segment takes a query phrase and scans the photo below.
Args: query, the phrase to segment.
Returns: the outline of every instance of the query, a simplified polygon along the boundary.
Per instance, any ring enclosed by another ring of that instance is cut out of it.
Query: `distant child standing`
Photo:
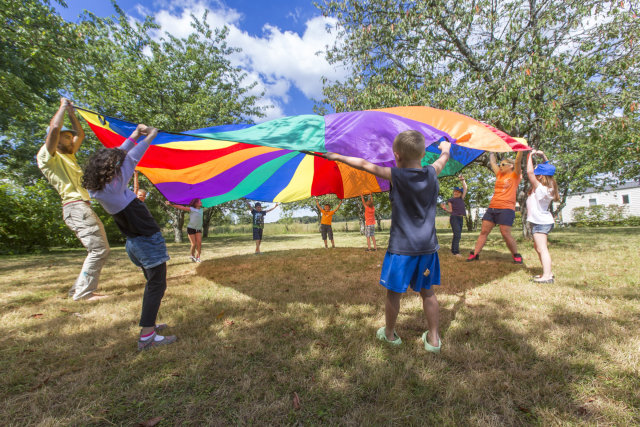
[[[453,233],[451,248],[452,255],[460,256],[459,244],[461,237],[464,216],[466,215],[466,210],[464,202],[464,199],[467,193],[467,185],[463,175],[459,177],[463,187],[454,187],[453,193],[453,197],[448,200],[445,206],[445,202],[441,204],[442,209],[450,214],[450,223]]]
[[[113,216],[114,221],[126,239],[125,249],[132,262],[143,269],[144,276],[147,281],[144,292],[140,322],[141,330],[138,342],[138,350],[145,350],[153,347],[170,344],[178,339],[174,336],[161,336],[156,333],[167,325],[156,325],[156,319],[166,288],[166,262],[170,259],[160,228],[150,213],[147,207],[128,187],[136,166],[157,134],[157,129],[140,124],[119,148],[103,148],[94,153],[88,160],[83,177],[83,186],[88,190],[91,197],[99,201],[106,211]],[[146,136],[141,142],[135,143],[140,135]]]
[[[382,267],[380,282],[387,290],[385,305],[385,325],[377,331],[376,338],[394,345],[399,345],[403,342],[394,330],[399,312],[401,295],[410,287],[421,294],[423,307],[429,329],[421,337],[426,351],[440,353],[441,341],[439,335],[439,306],[432,285],[440,285],[440,270],[435,222],[439,185],[437,177],[449,160],[450,142],[440,142],[441,155],[433,164],[422,168],[421,161],[425,154],[425,138],[419,131],[409,130],[397,135],[393,143],[393,151],[397,167],[383,167],[359,158],[343,156],[333,153],[326,153],[325,158],[343,163],[391,182],[390,197],[392,208],[392,219],[388,249]]]
[[[336,209],[332,210],[329,204],[325,204],[323,208],[319,204],[317,197],[316,198],[316,203],[319,210],[322,216],[321,221],[320,229],[322,238],[324,242],[325,248],[328,248],[327,241],[327,236],[331,242],[332,248],[336,248],[335,247],[334,239],[332,229],[332,218],[342,204],[342,200],[341,199]]]
[[[245,200],[245,204],[246,203],[250,211],[252,216],[253,232],[253,239],[256,243],[255,253],[260,255],[260,247],[263,234],[264,224],[264,218],[267,213],[275,209],[278,205],[278,202],[270,209],[263,211],[262,206],[260,202],[255,203],[253,208],[249,202]]]
[[[203,209],[201,200],[197,197],[190,201],[189,206],[184,206],[170,203],[169,201],[165,201],[167,205],[190,213],[189,220],[187,227],[187,233],[191,244],[190,253],[190,258],[192,262],[201,262],[201,252],[203,228]]]
[[[367,251],[376,251],[377,249],[375,235],[375,227],[376,223],[375,212],[375,208],[373,200],[371,193],[366,201],[361,194],[361,198],[365,211],[365,234],[367,241]],[[371,249],[371,239],[373,242],[373,249]]]
[[[536,150],[532,150],[529,155],[527,161],[527,175],[531,186],[526,203],[527,209],[527,220],[531,226],[534,242],[534,247],[539,257],[543,270],[542,275],[533,277],[533,281],[539,283],[554,283],[554,276],[551,270],[552,266],[551,257],[548,248],[548,235],[554,226],[554,219],[549,209],[550,204],[554,201],[559,201],[559,195],[556,181],[553,177],[556,170],[555,166],[551,165],[542,151]],[[537,165],[534,170],[532,157],[536,154],[543,156],[545,162]]]

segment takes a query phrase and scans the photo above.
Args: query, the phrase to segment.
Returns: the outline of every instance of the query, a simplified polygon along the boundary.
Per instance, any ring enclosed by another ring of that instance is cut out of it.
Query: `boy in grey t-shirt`
[[[400,306],[401,295],[411,286],[413,290],[420,293],[429,329],[422,336],[425,350],[435,353],[440,353],[441,343],[438,330],[439,324],[439,306],[432,285],[440,285],[440,270],[437,252],[439,248],[435,231],[435,218],[438,192],[439,188],[437,177],[449,160],[450,142],[441,142],[439,146],[442,154],[432,165],[422,168],[421,161],[425,154],[425,138],[419,131],[409,130],[397,135],[392,145],[397,167],[393,168],[378,166],[363,159],[331,153],[324,154],[327,159],[341,162],[391,182],[390,197],[392,205],[392,222],[388,249],[384,261],[381,273],[380,284],[387,289],[385,305],[385,325],[377,331],[377,338],[394,345],[399,345],[403,342],[394,330]]]

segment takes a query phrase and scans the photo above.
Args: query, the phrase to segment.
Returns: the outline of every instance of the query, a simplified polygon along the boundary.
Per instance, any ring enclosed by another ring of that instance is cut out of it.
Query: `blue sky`
[[[267,111],[267,117],[259,121],[300,114],[313,114],[313,99],[321,99],[321,78],[325,76],[333,80],[341,78],[343,73],[328,64],[321,52],[334,41],[334,36],[326,31],[327,26],[332,26],[335,21],[322,16],[311,0],[191,0],[181,1],[159,0],[121,0],[117,3],[131,19],[142,20],[147,15],[153,15],[164,30],[178,36],[185,36],[191,30],[189,24],[191,14],[201,17],[205,9],[209,11],[208,22],[213,26],[227,25],[230,30],[228,41],[230,45],[242,48],[242,53],[233,57],[232,62],[247,71],[249,75],[247,82],[258,81],[257,90],[266,92],[260,101],[261,105],[273,107]],[[80,14],[85,8],[99,16],[109,16],[115,13],[110,1],[104,0],[89,2],[82,0],[66,0],[67,9],[55,4],[56,9],[67,21],[77,21]]]

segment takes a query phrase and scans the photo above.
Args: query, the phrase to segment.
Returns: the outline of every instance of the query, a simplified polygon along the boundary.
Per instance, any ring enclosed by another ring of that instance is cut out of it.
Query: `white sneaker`
[[[193,262],[197,262],[196,258],[194,256],[190,256],[190,260]]]

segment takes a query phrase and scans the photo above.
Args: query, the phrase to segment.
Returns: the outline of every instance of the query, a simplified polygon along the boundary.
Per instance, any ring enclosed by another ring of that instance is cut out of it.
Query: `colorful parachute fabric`
[[[528,149],[526,145],[493,128],[459,114],[427,107],[400,107],[390,109],[331,114],[326,116],[305,115],[282,118],[255,125],[228,125],[190,131],[179,134],[160,132],[136,168],[147,177],[166,198],[175,203],[185,204],[194,198],[200,198],[205,208],[243,197],[260,201],[288,202],[331,193],[343,198],[388,190],[389,183],[372,175],[312,154],[330,151],[366,159],[380,165],[391,166],[395,164],[392,148],[392,141],[398,133],[410,129],[421,131],[426,139],[426,154],[423,164],[429,164],[438,157],[437,142],[444,140],[457,143],[452,146],[452,156],[441,176],[454,175],[485,151],[508,151]],[[135,124],[83,110],[79,110],[102,144],[108,147],[117,147],[136,128]]]

